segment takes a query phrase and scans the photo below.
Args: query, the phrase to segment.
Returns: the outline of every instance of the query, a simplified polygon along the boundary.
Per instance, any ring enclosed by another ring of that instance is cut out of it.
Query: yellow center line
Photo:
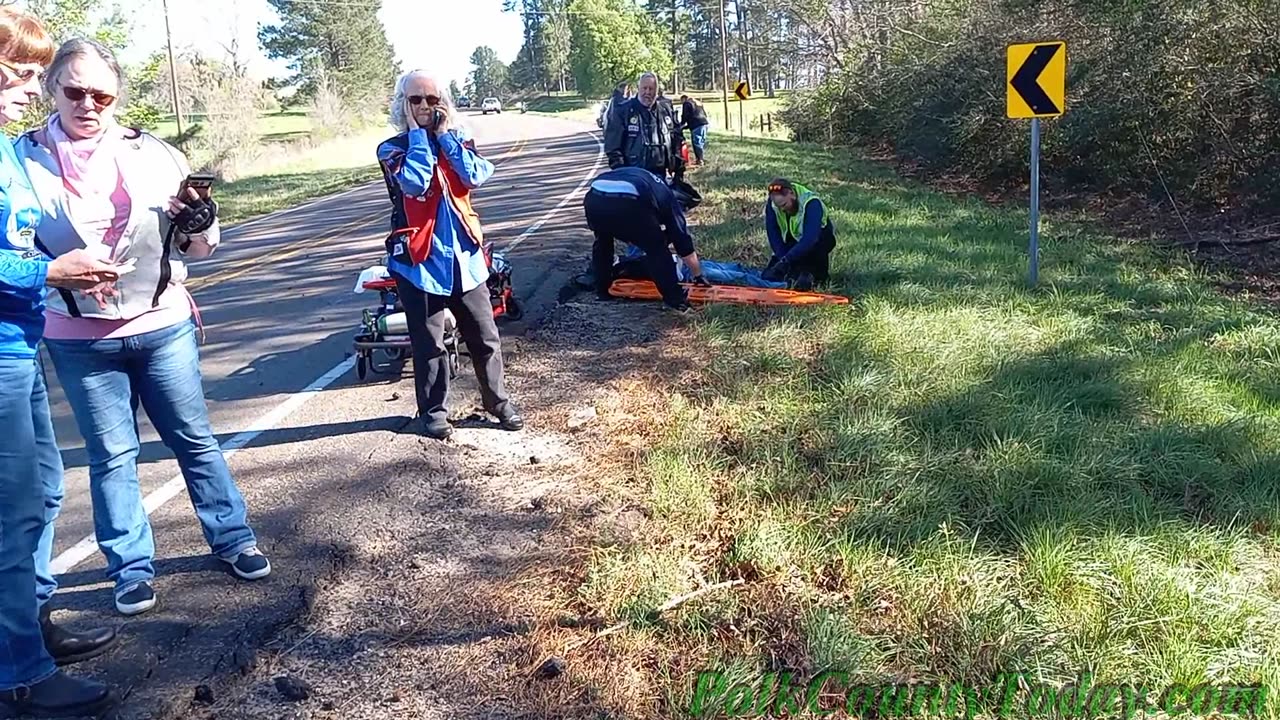
[[[296,243],[293,248],[283,253],[270,256],[270,263],[276,264],[336,239],[341,239],[341,235],[359,227],[387,217],[389,209],[377,211],[377,213],[354,221],[312,240]],[[184,283],[189,290],[216,285],[242,276],[250,272],[260,270],[259,257],[250,257],[233,263],[227,268],[217,273],[204,277],[190,278]],[[529,140],[527,136],[517,141],[511,150],[501,156],[503,164],[524,152]]]
[[[380,219],[386,218],[388,212],[380,210],[376,213],[353,221],[310,241],[296,243],[293,248],[283,253],[271,255],[269,261],[273,264],[289,259],[320,245],[339,239],[347,232]],[[231,280],[253,271],[259,271],[263,269],[259,263],[260,257],[251,257],[237,262],[227,269],[209,276],[190,279],[185,283],[189,289],[210,286]]]

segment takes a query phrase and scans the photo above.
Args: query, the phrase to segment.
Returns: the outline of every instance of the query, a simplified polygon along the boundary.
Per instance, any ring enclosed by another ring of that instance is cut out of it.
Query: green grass
[[[751,139],[716,145],[709,164],[691,177],[707,201],[691,215],[699,251],[706,257],[763,264],[768,254],[760,217],[764,182],[778,173],[806,183],[828,201],[838,232],[831,290],[853,298],[852,309],[708,307],[694,326],[714,356],[700,385],[677,397],[668,426],[642,466],[641,488],[658,524],[641,548],[598,548],[583,597],[614,617],[630,617],[644,604],[688,591],[695,570],[713,583],[745,572],[770,601],[718,604],[667,630],[667,641],[734,667],[840,668],[863,682],[940,680],[990,685],[1000,672],[1030,672],[1031,681],[1062,685],[1089,671],[1103,681],[1164,688],[1174,683],[1280,684],[1280,321],[1263,307],[1218,295],[1210,277],[1183,261],[1110,236],[1074,218],[1049,217],[1043,226],[1040,286],[1027,288],[1027,212],[945,197],[849,155],[814,147]],[[686,674],[661,691],[687,700],[694,676]],[[729,538],[708,555],[706,538]]]
[[[279,112],[260,115],[257,121],[258,132],[263,142],[276,142],[304,137],[312,131],[312,124],[306,113],[300,110],[286,110]],[[161,121],[152,131],[156,136],[167,139],[171,139],[177,136],[177,119],[170,115]],[[194,123],[202,120],[202,115],[184,116],[184,130]]]
[[[390,129],[378,128],[313,144],[292,142],[307,139],[312,135],[312,124],[306,113],[300,109],[260,115],[256,122],[261,154],[240,177],[219,185],[220,220],[226,224],[233,224],[264,214],[294,206],[315,198],[344,190],[354,185],[377,179],[379,175],[374,158],[376,144],[391,134]],[[173,140],[177,133],[176,121],[171,115],[152,130],[155,135]],[[200,115],[186,118],[184,128],[200,120]]]
[[[326,142],[299,152],[288,153],[278,161],[264,163],[260,169],[244,177],[220,186],[220,219],[226,223],[235,223],[266,213],[294,206],[311,199],[340,191],[361,183],[378,179],[380,174],[374,159],[377,144],[391,134],[390,129],[373,129],[362,133]]]

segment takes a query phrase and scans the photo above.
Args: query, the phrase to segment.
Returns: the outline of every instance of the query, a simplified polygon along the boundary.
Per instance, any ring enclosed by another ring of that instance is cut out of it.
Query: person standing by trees
[[[681,95],[682,104],[681,123],[682,127],[689,129],[691,136],[691,142],[698,165],[703,164],[709,123],[705,108],[701,103],[687,95]]]

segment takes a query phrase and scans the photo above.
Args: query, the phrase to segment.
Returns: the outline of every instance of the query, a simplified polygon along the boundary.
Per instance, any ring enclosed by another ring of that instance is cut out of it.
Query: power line
[[[301,5],[314,5],[330,7],[376,8],[383,8],[382,3],[366,2],[359,0],[282,0],[290,4]],[[617,11],[604,10],[600,11],[572,11],[568,10],[552,11],[527,11],[522,9],[510,11],[520,15],[541,16],[570,15],[579,16],[596,16],[617,14]],[[665,14],[670,11],[665,9],[653,10],[646,10],[638,7],[634,10],[642,14],[653,15]]]

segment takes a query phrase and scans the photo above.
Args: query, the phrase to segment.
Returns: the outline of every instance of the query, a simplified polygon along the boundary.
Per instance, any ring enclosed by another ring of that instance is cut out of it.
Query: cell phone
[[[210,195],[212,186],[216,180],[216,176],[208,173],[191,173],[183,180],[179,190],[179,196],[180,200],[188,188],[194,189],[202,198],[208,199]]]

